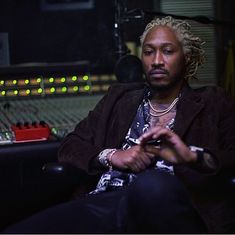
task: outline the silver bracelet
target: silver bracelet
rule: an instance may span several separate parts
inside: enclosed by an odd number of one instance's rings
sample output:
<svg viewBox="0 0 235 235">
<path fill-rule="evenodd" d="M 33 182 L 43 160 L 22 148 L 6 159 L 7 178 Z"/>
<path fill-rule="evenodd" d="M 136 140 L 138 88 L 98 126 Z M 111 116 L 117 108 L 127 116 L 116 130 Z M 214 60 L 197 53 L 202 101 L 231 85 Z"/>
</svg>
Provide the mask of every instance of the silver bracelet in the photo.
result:
<svg viewBox="0 0 235 235">
<path fill-rule="evenodd" d="M 111 161 L 112 159 L 112 155 L 118 150 L 116 149 L 107 149 L 103 150 L 98 156 L 98 159 L 101 164 L 106 167 L 110 169 L 112 169 L 112 165 Z M 109 159 L 108 157 L 109 155 Z"/>
</svg>

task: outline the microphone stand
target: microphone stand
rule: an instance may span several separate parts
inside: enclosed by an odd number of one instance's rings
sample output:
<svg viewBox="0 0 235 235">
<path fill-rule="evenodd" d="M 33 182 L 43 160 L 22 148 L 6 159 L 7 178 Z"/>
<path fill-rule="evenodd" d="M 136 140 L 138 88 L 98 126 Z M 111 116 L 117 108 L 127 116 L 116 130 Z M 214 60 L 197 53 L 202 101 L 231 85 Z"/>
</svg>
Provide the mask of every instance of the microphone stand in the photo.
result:
<svg viewBox="0 0 235 235">
<path fill-rule="evenodd" d="M 115 10 L 116 8 L 115 14 L 114 33 L 114 38 L 116 47 L 116 51 L 115 52 L 118 58 L 118 59 L 127 54 L 130 52 L 126 45 L 124 41 L 123 24 L 125 21 L 125 15 L 127 11 L 126 6 L 125 8 L 124 0 L 115 0 Z"/>
</svg>

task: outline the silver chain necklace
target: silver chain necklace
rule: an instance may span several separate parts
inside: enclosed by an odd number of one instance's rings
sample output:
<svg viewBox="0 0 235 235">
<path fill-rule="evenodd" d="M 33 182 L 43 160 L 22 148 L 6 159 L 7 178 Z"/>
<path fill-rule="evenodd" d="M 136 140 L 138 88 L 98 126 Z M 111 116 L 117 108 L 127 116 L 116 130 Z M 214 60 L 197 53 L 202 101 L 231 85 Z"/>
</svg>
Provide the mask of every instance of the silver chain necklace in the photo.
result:
<svg viewBox="0 0 235 235">
<path fill-rule="evenodd" d="M 169 112 L 176 104 L 178 102 L 179 98 L 177 98 L 179 97 L 175 98 L 168 108 L 162 110 L 158 110 L 153 107 L 150 100 L 148 100 L 148 101 L 150 108 L 150 115 L 156 117 L 162 116 Z"/>
</svg>

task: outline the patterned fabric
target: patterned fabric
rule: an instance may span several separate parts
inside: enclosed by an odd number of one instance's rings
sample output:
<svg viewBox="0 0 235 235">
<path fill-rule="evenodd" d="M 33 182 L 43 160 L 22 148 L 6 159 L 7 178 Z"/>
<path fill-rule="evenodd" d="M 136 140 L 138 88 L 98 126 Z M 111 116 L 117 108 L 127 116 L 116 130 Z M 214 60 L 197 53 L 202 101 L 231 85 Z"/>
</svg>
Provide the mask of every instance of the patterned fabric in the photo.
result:
<svg viewBox="0 0 235 235">
<path fill-rule="evenodd" d="M 142 102 L 139 106 L 135 117 L 130 128 L 129 129 L 127 134 L 122 145 L 122 150 L 126 150 L 137 144 L 138 144 L 138 138 L 150 128 L 150 119 L 148 99 L 149 99 L 151 95 L 150 91 L 145 91 L 144 98 Z M 95 190 L 91 191 L 90 194 L 94 194 L 106 191 L 112 191 L 118 188 L 118 187 L 122 187 L 127 185 L 131 183 L 136 177 L 136 173 L 127 173 L 112 169 L 111 171 L 106 171 L 101 177 L 97 185 Z M 171 174 L 174 174 L 173 166 L 169 163 L 159 158 L 151 167 L 153 167 L 160 170 L 165 171 Z M 173 129 L 174 119 L 172 119 L 166 127 L 172 129 Z"/>
</svg>

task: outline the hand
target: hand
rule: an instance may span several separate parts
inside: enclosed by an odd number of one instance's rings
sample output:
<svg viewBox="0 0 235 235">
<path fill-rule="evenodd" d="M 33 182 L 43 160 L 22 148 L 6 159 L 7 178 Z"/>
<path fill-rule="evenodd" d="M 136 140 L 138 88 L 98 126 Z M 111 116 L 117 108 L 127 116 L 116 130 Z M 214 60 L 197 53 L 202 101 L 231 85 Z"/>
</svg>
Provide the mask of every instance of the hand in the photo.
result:
<svg viewBox="0 0 235 235">
<path fill-rule="evenodd" d="M 140 145 L 144 147 L 150 139 L 151 140 L 156 139 L 161 140 L 161 143 L 160 148 L 156 149 L 157 154 L 163 159 L 174 164 L 189 164 L 195 162 L 196 162 L 197 158 L 196 153 L 192 152 L 188 147 L 181 139 L 178 135 L 169 129 L 158 126 L 151 128 L 149 131 L 144 134 L 139 138 L 140 142 Z"/>
<path fill-rule="evenodd" d="M 134 172 L 139 172 L 145 170 L 153 161 L 155 157 L 154 151 L 151 151 L 151 145 L 147 152 L 146 150 L 143 146 L 137 145 L 125 150 L 119 150 L 114 153 L 112 157 L 112 166 L 115 168 L 123 170 L 127 170 L 129 169 L 133 171 Z"/>
</svg>

